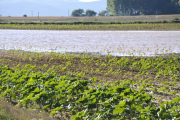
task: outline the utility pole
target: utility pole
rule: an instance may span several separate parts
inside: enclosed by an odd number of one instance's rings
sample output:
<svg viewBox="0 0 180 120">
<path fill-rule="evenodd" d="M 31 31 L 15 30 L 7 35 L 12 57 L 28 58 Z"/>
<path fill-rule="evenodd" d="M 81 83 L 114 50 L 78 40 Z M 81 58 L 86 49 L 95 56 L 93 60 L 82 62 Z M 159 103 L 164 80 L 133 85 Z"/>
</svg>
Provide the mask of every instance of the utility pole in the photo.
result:
<svg viewBox="0 0 180 120">
<path fill-rule="evenodd" d="M 33 10 L 31 11 L 32 13 L 32 18 L 33 16 Z"/>
<path fill-rule="evenodd" d="M 39 19 L 39 11 L 38 13 L 38 21 Z"/>
<path fill-rule="evenodd" d="M 68 17 L 69 15 L 69 9 L 68 11 Z"/>
</svg>

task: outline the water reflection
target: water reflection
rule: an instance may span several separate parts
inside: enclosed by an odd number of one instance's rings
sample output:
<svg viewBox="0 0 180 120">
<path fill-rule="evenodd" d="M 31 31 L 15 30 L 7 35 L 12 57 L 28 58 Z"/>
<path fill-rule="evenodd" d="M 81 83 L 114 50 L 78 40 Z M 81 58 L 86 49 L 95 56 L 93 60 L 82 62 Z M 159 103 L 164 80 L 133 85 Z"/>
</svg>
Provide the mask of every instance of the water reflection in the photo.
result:
<svg viewBox="0 0 180 120">
<path fill-rule="evenodd" d="M 174 53 L 172 52 L 179 53 L 180 51 L 180 31 L 60 31 L 26 30 L 0 30 L 0 49 L 14 49 L 19 50 L 34 51 L 38 52 L 47 51 L 49 52 L 54 51 L 59 53 L 64 52 L 75 52 L 100 53 L 104 55 L 109 54 L 121 56 L 127 56 L 132 55 L 141 56 L 139 55 L 151 56 L 156 54 L 169 53 Z"/>
</svg>

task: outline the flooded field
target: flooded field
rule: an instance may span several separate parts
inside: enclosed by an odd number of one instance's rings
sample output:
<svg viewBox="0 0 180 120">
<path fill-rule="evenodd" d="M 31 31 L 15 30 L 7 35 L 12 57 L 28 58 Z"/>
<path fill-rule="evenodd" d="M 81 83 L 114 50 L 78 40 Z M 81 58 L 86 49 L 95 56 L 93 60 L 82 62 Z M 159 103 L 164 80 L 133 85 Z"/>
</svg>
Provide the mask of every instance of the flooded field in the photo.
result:
<svg viewBox="0 0 180 120">
<path fill-rule="evenodd" d="M 39 31 L 33 30 L 0 30 L 0 49 L 4 49 L 8 50 L 12 49 L 30 51 L 43 52 L 47 51 L 48 52 L 54 51 L 60 53 L 69 52 L 84 53 L 82 52 L 91 53 L 96 53 L 104 55 L 109 54 L 116 56 L 153 56 L 157 54 L 170 53 L 180 53 L 180 31 L 43 31 L 37 30 Z"/>
</svg>

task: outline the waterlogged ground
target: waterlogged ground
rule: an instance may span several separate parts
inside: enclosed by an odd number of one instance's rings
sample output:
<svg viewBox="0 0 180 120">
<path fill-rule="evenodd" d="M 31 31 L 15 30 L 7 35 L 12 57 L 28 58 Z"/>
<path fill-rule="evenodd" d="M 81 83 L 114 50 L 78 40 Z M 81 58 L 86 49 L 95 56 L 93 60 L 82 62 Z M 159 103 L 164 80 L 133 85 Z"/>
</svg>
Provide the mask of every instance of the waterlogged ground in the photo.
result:
<svg viewBox="0 0 180 120">
<path fill-rule="evenodd" d="M 33 30 L 0 30 L 0 49 L 7 49 L 7 50 L 11 49 L 31 51 L 35 51 L 39 52 L 44 51 L 54 51 L 59 53 L 64 52 L 77 52 L 100 53 L 104 55 L 109 54 L 120 56 L 127 56 L 131 55 L 142 56 L 140 55 L 147 56 L 152 56 L 156 54 L 171 53 L 180 53 L 180 31 L 51 31 L 37 30 L 39 31 Z"/>
<path fill-rule="evenodd" d="M 87 118 L 92 119 L 151 119 L 175 119 L 180 117 L 180 88 L 180 76 L 179 72 L 180 68 L 180 56 L 138 57 L 113 57 L 109 55 L 105 56 L 89 56 L 86 54 L 80 55 L 76 55 L 48 53 L 41 53 L 14 51 L 0 51 L 0 78 L 1 84 L 0 97 L 7 101 L 13 105 L 18 105 L 22 107 L 22 111 L 28 110 L 33 112 L 31 117 L 39 119 L 38 114 L 45 110 L 49 116 L 49 112 L 52 118 L 65 119 Z M 83 31 L 30 31 L 0 30 L 0 49 L 19 49 L 35 51 L 52 51 L 61 52 L 65 51 L 74 52 L 82 52 L 83 50 L 89 52 L 103 52 L 104 54 L 109 52 L 114 55 L 126 55 L 131 52 L 138 55 L 143 54 L 153 55 L 155 53 L 165 53 L 180 52 L 179 47 L 180 39 L 180 32 L 158 32 L 154 31 L 148 32 L 135 32 L 131 31 L 127 32 L 105 32 L 93 31 L 95 32 Z M 3 106 L 0 106 L 2 110 L 6 112 L 10 107 L 2 102 Z M 29 114 L 25 117 L 18 112 L 19 119 L 27 118 Z M 16 109 L 13 109 L 13 118 L 16 118 Z M 6 115 L 2 114 L 0 118 Z M 119 52 L 121 54 L 115 54 Z M 35 113 L 37 112 L 37 118 Z"/>
</svg>

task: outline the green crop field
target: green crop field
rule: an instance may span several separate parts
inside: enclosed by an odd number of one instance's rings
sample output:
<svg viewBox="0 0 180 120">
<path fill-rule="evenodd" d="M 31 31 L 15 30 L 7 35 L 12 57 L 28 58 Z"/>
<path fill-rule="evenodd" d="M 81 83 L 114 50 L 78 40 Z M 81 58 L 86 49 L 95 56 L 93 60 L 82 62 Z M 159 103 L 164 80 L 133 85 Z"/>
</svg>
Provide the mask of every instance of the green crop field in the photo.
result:
<svg viewBox="0 0 180 120">
<path fill-rule="evenodd" d="M 120 119 L 124 120 L 125 119 L 152 120 L 157 119 L 161 120 L 168 119 L 179 120 L 180 116 L 180 54 L 164 54 L 160 56 L 150 57 L 138 57 L 134 56 L 130 57 L 117 57 L 109 55 L 103 56 L 95 54 L 82 54 L 70 53 L 58 54 L 53 52 L 49 53 L 40 53 L 28 52 L 17 50 L 0 50 L 0 119 L 4 120 L 18 119 L 16 120 L 28 119 L 61 120 L 65 119 L 78 120 L 84 120 L 95 119 L 99 120 Z M 155 15 L 153 16 L 122 16 L 100 17 L 40 17 L 39 21 L 36 17 L 0 17 L 0 29 L 33 30 L 119 30 L 155 30 L 180 31 L 180 15 Z"/>
<path fill-rule="evenodd" d="M 168 30 L 179 31 L 180 29 L 180 20 L 179 18 L 175 18 L 170 20 L 154 21 L 112 21 L 114 22 L 103 21 L 97 22 L 99 21 L 89 21 L 91 22 L 85 21 L 77 22 L 73 21 L 65 22 L 29 22 L 31 21 L 26 22 L 22 21 L 14 22 L 0 21 L 0 29 L 12 29 L 31 30 Z"/>
<path fill-rule="evenodd" d="M 34 24 L 36 25 L 30 24 L 0 24 L 0 29 L 8 29 L 31 30 L 171 30 L 175 31 L 175 30 L 179 31 L 180 29 L 180 23 L 156 23 L 154 24 L 115 24 L 97 25 L 82 25 L 84 24 L 78 25 L 58 25 L 50 24 L 46 25 L 42 24 Z"/>
<path fill-rule="evenodd" d="M 104 56 L 81 54 L 68 54 L 46 53 L 36 53 L 20 51 L 13 51 L 15 50 L 7 51 L 1 50 L 0 55 L 0 95 L 3 100 L 16 104 L 16 106 L 23 107 L 26 109 L 33 109 L 46 111 L 51 116 L 57 119 L 70 119 L 74 120 L 89 119 L 143 119 L 141 120 L 150 119 L 174 119 L 178 120 L 180 116 L 180 57 L 179 55 L 171 54 L 167 54 L 166 56 L 146 57 L 114 57 L 110 55 Z"/>
</svg>

